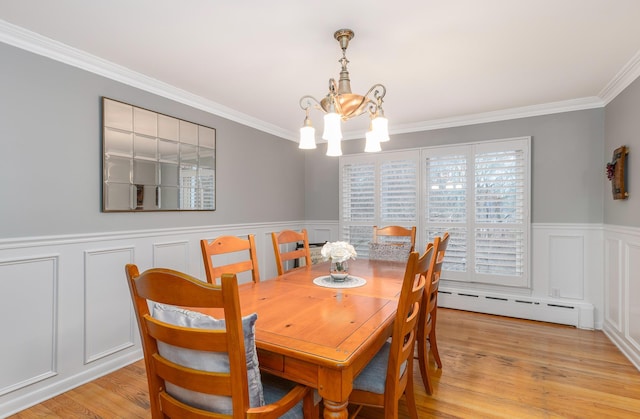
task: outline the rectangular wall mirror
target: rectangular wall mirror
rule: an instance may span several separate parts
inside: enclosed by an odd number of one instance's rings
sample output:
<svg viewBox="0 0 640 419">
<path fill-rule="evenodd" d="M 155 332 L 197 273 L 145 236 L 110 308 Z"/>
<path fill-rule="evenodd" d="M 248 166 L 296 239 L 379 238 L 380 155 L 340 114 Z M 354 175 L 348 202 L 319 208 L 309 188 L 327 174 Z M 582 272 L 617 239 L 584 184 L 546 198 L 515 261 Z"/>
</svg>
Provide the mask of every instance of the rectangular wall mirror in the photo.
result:
<svg viewBox="0 0 640 419">
<path fill-rule="evenodd" d="M 104 97 L 102 101 L 103 173 L 103 212 L 139 211 L 215 210 L 215 191 L 216 133 L 215 129 L 151 111 Z"/>
</svg>

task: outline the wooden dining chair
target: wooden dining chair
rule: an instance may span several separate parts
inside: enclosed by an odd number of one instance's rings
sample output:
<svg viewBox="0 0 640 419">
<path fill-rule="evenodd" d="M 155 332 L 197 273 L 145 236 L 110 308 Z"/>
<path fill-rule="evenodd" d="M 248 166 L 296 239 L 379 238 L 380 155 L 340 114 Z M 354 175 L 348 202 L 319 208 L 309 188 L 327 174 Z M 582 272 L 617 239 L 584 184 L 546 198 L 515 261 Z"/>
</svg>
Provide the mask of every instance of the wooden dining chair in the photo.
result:
<svg viewBox="0 0 640 419">
<path fill-rule="evenodd" d="M 221 236 L 211 241 L 205 240 L 201 240 L 201 247 L 207 281 L 212 284 L 215 284 L 217 279 L 221 277 L 223 273 L 230 273 L 237 274 L 242 272 L 251 271 L 252 279 L 255 283 L 260 282 L 257 253 L 255 243 L 255 238 L 253 234 L 249 234 L 246 240 L 236 236 Z M 233 253 L 242 252 L 248 253 L 249 259 L 222 265 L 215 266 L 213 262 L 213 258 L 220 255 Z"/>
<path fill-rule="evenodd" d="M 421 256 L 416 252 L 410 252 L 406 267 L 391 339 L 385 343 L 381 349 L 360 373 L 353 382 L 353 389 L 349 397 L 349 404 L 360 405 L 353 412 L 352 418 L 356 417 L 362 406 L 372 406 L 384 408 L 383 418 L 389 419 L 398 417 L 398 407 L 399 399 L 404 395 L 406 400 L 409 416 L 413 419 L 418 418 L 413 385 L 413 365 L 414 349 L 420 310 L 420 306 L 423 301 L 422 295 L 427 281 L 427 274 L 432 252 L 429 250 Z"/>
<path fill-rule="evenodd" d="M 314 403 L 313 389 L 260 373 L 254 337 L 256 313 L 241 318 L 236 274 L 222 274 L 220 286 L 206 283 L 190 276 L 170 269 L 154 268 L 140 274 L 136 265 L 128 264 L 125 268 L 141 336 L 148 383 L 152 417 L 156 419 L 165 418 L 277 418 L 288 412 L 296 418 L 317 417 L 319 409 Z M 224 319 L 217 319 L 180 307 L 223 308 Z"/>
<path fill-rule="evenodd" d="M 285 262 L 293 260 L 299 260 L 304 258 L 306 266 L 311 266 L 312 262 L 308 237 L 306 228 L 299 232 L 288 230 L 283 230 L 279 232 L 271 232 L 278 275 L 281 275 L 294 268 L 285 269 Z M 295 248 L 297 243 L 302 243 L 303 248 Z M 293 244 L 293 250 L 290 248 Z"/>
<path fill-rule="evenodd" d="M 391 226 L 380 227 L 374 226 L 373 229 L 373 243 L 389 242 L 398 243 L 398 241 L 403 242 L 408 241 L 411 245 L 410 252 L 415 251 L 416 230 L 415 226 L 407 228 L 401 226 L 393 225 Z"/>
<path fill-rule="evenodd" d="M 410 252 L 415 251 L 415 245 L 416 227 L 408 228 L 400 226 L 389 226 L 380 228 L 373 226 L 373 240 L 369 244 L 368 258 L 374 260 L 381 260 L 406 262 Z"/>
<path fill-rule="evenodd" d="M 436 236 L 433 242 L 427 245 L 433 248 L 433 257 L 430 264 L 428 276 L 430 284 L 424 294 L 422 307 L 418 329 L 418 335 L 417 339 L 419 368 L 427 394 L 432 394 L 433 388 L 429 375 L 429 353 L 432 353 L 438 367 L 442 369 L 442 364 L 438 349 L 436 335 L 437 305 L 438 307 L 438 293 L 441 271 L 447 246 L 449 241 L 449 234 L 447 231 L 442 238 Z"/>
</svg>

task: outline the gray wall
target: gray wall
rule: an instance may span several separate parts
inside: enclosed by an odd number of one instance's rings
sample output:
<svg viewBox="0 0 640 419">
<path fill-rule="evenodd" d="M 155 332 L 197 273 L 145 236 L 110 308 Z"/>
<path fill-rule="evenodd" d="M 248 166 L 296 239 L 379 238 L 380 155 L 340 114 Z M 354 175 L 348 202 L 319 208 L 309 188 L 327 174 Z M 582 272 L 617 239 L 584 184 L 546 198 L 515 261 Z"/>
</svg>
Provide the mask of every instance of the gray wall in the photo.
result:
<svg viewBox="0 0 640 419">
<path fill-rule="evenodd" d="M 603 194 L 602 181 L 604 170 L 603 143 L 604 129 L 604 109 L 594 109 L 490 123 L 406 134 L 392 135 L 391 142 L 382 145 L 384 150 L 393 150 L 526 136 L 532 136 L 532 223 L 603 223 Z M 307 196 L 306 209 L 307 219 L 338 219 L 338 159 L 324 156 L 327 147 L 322 143 L 318 149 L 307 155 L 306 174 L 306 188 L 314 194 Z M 365 146 L 362 140 L 343 141 L 343 154 L 361 153 Z"/>
<path fill-rule="evenodd" d="M 604 184 L 604 220 L 605 224 L 635 227 L 640 227 L 640 179 L 638 175 L 640 164 L 640 80 L 636 80 L 605 107 L 605 156 L 601 165 L 603 172 L 601 180 Z M 629 193 L 629 198 L 625 200 L 613 200 L 611 190 L 611 184 L 604 175 L 604 168 L 606 163 L 612 160 L 613 151 L 622 145 L 626 145 L 629 149 L 626 166 L 627 174 L 626 188 Z"/>
<path fill-rule="evenodd" d="M 0 238 L 50 235 L 225 224 L 301 220 L 305 218 L 305 189 L 304 174 L 305 158 L 294 143 L 85 71 L 0 43 L 0 193 Z M 217 211 L 208 212 L 101 213 L 101 95 L 217 129 Z"/>
<path fill-rule="evenodd" d="M 326 145 L 321 144 L 317 150 L 299 151 L 294 143 L 111 80 L 4 44 L 0 44 L 0 145 L 0 175 L 2 180 L 0 206 L 0 238 L 225 224 L 301 220 L 338 220 L 338 159 L 324 156 Z M 524 136 L 532 136 L 532 221 L 538 223 L 600 223 L 605 220 L 603 202 L 606 207 L 606 223 L 639 226 L 640 220 L 632 218 L 633 200 L 612 202 L 603 167 L 614 147 L 623 144 L 631 145 L 629 176 L 633 174 L 633 145 L 638 143 L 638 121 L 631 112 L 640 100 L 640 88 L 636 82 L 606 107 L 607 141 L 605 153 L 605 109 L 596 109 L 391 136 L 393 140 L 383 148 L 390 150 Z M 100 99 L 101 95 L 215 128 L 217 132 L 217 208 L 215 212 L 101 213 L 101 180 Z M 363 150 L 363 140 L 344 141 L 344 154 L 359 153 Z"/>
</svg>

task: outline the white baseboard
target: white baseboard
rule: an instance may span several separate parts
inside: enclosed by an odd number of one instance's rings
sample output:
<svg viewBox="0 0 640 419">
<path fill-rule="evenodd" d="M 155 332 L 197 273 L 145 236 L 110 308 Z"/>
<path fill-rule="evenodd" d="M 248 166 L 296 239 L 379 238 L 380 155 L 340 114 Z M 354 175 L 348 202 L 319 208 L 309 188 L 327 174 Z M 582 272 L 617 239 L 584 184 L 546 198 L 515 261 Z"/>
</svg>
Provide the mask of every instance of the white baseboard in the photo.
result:
<svg viewBox="0 0 640 419">
<path fill-rule="evenodd" d="M 607 337 L 611 340 L 626 357 L 639 371 L 640 369 L 640 353 L 632 347 L 628 341 L 621 337 L 619 333 L 617 333 L 606 321 L 603 328 L 603 331 Z"/>
<path fill-rule="evenodd" d="M 23 395 L 12 398 L 7 402 L 0 405 L 0 417 L 8 417 L 30 407 L 96 379 L 138 361 L 144 357 L 141 349 L 140 349 L 108 361 L 74 375 L 66 379 L 57 381 L 35 390 L 30 390 Z"/>
</svg>

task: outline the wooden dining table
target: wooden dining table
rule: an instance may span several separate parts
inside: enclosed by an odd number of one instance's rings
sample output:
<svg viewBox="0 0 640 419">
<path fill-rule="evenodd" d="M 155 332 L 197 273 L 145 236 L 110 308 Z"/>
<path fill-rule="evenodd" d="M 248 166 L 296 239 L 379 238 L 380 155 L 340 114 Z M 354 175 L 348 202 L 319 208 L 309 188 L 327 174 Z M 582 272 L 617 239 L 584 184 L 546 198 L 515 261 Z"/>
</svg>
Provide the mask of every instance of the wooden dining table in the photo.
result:
<svg viewBox="0 0 640 419">
<path fill-rule="evenodd" d="M 313 279 L 329 274 L 329 262 L 295 269 L 275 278 L 254 283 L 246 283 L 239 286 L 239 295 L 243 315 L 256 312 L 258 316 L 255 333 L 260 366 L 262 370 L 317 389 L 324 402 L 324 418 L 341 419 L 348 417 L 347 406 L 354 379 L 378 351 L 391 334 L 406 263 L 361 259 L 349 262 L 349 276 L 365 279 L 367 284 L 353 288 L 330 288 L 314 284 Z M 214 315 L 217 313 L 199 309 L 205 313 Z"/>
</svg>

